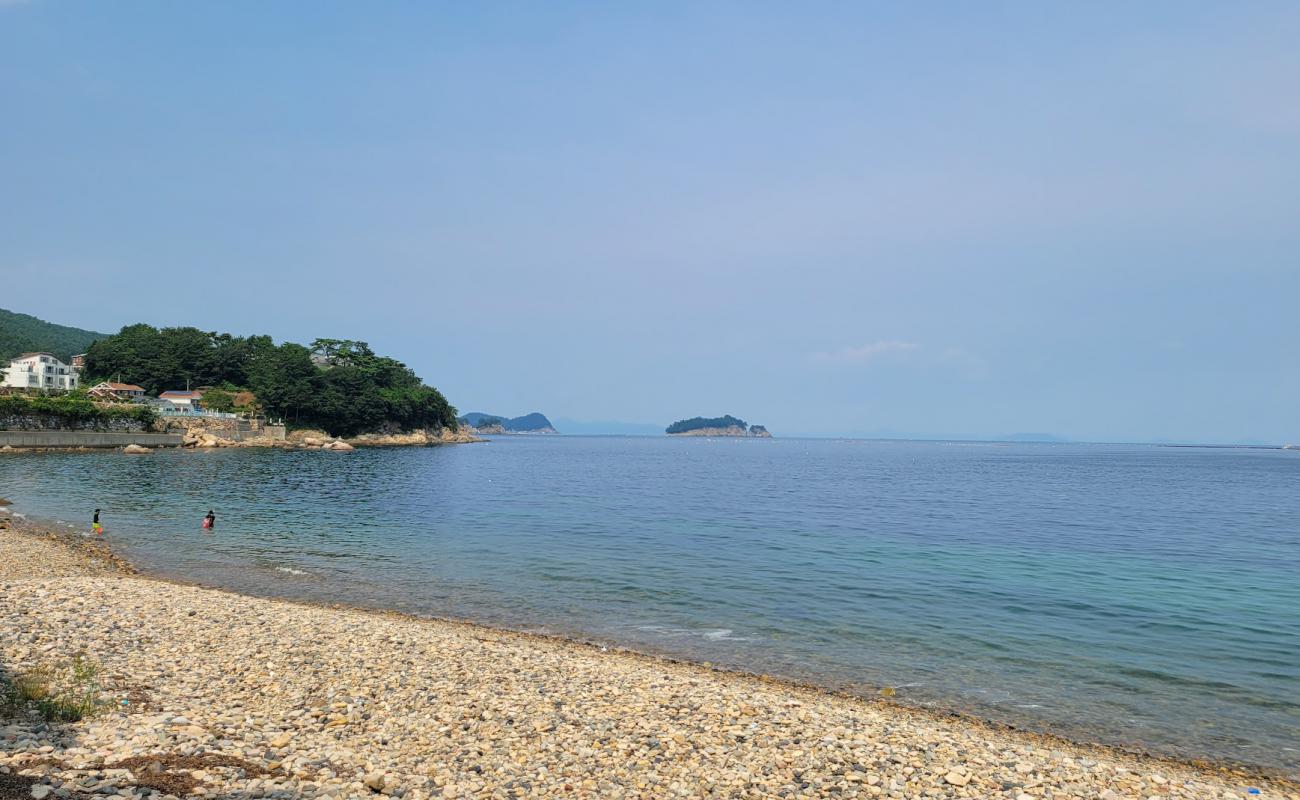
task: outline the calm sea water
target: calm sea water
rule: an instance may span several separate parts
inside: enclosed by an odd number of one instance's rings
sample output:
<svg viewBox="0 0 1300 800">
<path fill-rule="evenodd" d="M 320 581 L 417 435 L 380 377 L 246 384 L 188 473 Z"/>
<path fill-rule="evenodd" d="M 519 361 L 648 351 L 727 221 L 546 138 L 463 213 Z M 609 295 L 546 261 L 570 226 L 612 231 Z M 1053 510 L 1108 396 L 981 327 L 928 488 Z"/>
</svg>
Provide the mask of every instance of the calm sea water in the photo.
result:
<svg viewBox="0 0 1300 800">
<path fill-rule="evenodd" d="M 145 458 L 106 453 L 8 455 L 0 459 L 0 493 L 17 501 L 15 510 L 88 528 L 91 509 L 102 507 L 109 538 L 144 568 L 255 593 L 357 603 L 591 638 L 870 693 L 891 685 L 904 700 L 970 711 L 999 720 L 1182 755 L 1226 758 L 1300 773 L 1300 460 L 1298 452 L 1118 446 L 649 438 L 503 437 L 477 446 L 361 450 L 350 454 L 240 450 L 159 452 Z M 218 516 L 214 535 L 203 534 L 199 519 L 211 507 Z"/>
</svg>

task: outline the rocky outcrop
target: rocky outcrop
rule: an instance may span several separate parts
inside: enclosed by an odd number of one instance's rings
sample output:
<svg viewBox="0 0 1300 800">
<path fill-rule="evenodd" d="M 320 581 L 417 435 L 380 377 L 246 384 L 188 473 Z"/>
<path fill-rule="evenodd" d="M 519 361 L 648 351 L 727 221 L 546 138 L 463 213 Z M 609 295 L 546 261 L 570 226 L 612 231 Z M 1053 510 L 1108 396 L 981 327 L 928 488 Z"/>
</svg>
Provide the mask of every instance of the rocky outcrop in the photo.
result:
<svg viewBox="0 0 1300 800">
<path fill-rule="evenodd" d="M 287 449 L 323 450 L 347 452 L 362 446 L 419 446 L 483 441 L 473 436 L 473 429 L 456 431 L 445 429 L 429 429 L 406 432 L 390 432 L 368 433 L 345 439 L 317 430 L 298 430 L 283 436 L 275 435 L 258 435 L 246 432 L 239 433 L 236 439 L 230 429 L 206 426 L 196 420 L 184 428 L 182 445 L 186 447 L 203 448 L 248 447 L 275 447 Z"/>
<path fill-rule="evenodd" d="M 324 432 L 308 430 L 304 431 L 296 431 L 288 436 L 286 440 L 281 446 L 289 448 L 347 452 L 355 449 L 352 445 L 339 438 L 330 436 Z"/>
<path fill-rule="evenodd" d="M 131 444 L 124 447 L 122 452 L 126 454 L 148 454 L 152 452 L 150 448 L 135 444 Z"/>
<path fill-rule="evenodd" d="M 667 434 L 671 436 L 682 437 L 744 437 L 749 435 L 747 429 L 739 426 L 730 426 L 722 428 L 715 427 L 699 428 L 683 432 Z"/>
<path fill-rule="evenodd" d="M 475 442 L 482 441 L 475 436 L 476 430 L 463 425 L 459 430 L 453 431 L 447 428 L 427 429 L 401 433 L 379 433 L 361 434 L 346 440 L 354 446 L 413 446 Z"/>
<path fill-rule="evenodd" d="M 324 436 L 306 435 L 294 441 L 288 442 L 287 446 L 305 449 L 314 449 L 345 452 L 355 450 L 352 445 L 340 439 Z"/>
<path fill-rule="evenodd" d="M 160 432 L 181 433 L 184 447 L 265 447 L 282 445 L 285 437 L 285 428 L 281 426 L 271 426 L 260 420 L 202 417 L 187 418 L 161 418 L 153 428 Z"/>
<path fill-rule="evenodd" d="M 752 438 L 772 438 L 770 434 L 765 427 L 756 425 L 749 428 L 738 426 L 700 428 L 678 433 L 668 434 L 677 437 L 729 437 Z"/>
<path fill-rule="evenodd" d="M 206 432 L 220 433 L 233 432 L 243 420 L 227 418 L 191 416 L 192 417 L 159 417 L 152 427 L 157 432 L 171 433 L 200 430 Z"/>
<path fill-rule="evenodd" d="M 193 427 L 186 430 L 183 436 L 182 445 L 188 447 L 210 448 L 221 447 L 265 447 L 282 446 L 286 443 L 279 437 L 247 435 L 240 438 L 233 438 L 220 432 L 214 432 L 202 427 Z"/>
</svg>

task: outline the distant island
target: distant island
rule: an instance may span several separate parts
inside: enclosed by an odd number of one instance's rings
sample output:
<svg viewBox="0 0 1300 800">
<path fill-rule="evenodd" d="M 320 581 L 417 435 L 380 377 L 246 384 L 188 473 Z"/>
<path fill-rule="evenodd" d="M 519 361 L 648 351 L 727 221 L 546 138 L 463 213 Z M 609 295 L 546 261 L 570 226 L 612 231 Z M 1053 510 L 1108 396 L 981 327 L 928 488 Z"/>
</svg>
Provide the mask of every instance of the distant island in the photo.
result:
<svg viewBox="0 0 1300 800">
<path fill-rule="evenodd" d="M 729 415 L 716 418 L 697 417 L 675 422 L 667 427 L 665 431 L 668 435 L 683 436 L 739 437 L 771 438 L 771 435 L 763 425 L 750 425 L 743 420 Z"/>
<path fill-rule="evenodd" d="M 544 414 L 536 412 L 513 418 L 479 412 L 470 412 L 458 418 L 458 422 L 473 428 L 477 432 L 483 434 L 554 434 L 559 433 Z"/>
</svg>

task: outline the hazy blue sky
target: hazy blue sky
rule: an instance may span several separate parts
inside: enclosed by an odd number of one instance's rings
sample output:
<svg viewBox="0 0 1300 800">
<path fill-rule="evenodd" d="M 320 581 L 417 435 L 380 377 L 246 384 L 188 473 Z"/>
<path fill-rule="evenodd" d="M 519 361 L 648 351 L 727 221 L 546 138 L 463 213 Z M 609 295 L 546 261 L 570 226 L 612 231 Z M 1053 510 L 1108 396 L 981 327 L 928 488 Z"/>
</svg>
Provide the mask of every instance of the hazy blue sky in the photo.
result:
<svg viewBox="0 0 1300 800">
<path fill-rule="evenodd" d="M 137 320 L 307 341 L 317 336 L 359 338 L 407 362 L 462 409 L 663 423 L 694 414 L 734 413 L 783 433 L 1001 433 L 1042 430 L 1085 439 L 1300 440 L 1300 3 L 987 3 L 130 3 L 0 0 L 0 306 L 106 331 Z"/>
</svg>

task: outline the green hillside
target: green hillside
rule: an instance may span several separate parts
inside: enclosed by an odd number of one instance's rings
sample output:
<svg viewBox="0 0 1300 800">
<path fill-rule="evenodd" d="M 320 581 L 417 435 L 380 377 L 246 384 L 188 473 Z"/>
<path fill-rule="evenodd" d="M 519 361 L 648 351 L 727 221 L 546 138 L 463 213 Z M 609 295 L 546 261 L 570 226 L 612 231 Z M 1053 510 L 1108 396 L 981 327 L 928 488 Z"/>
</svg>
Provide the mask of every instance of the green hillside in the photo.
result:
<svg viewBox="0 0 1300 800">
<path fill-rule="evenodd" d="M 349 436 L 365 432 L 391 432 L 438 428 L 457 429 L 456 412 L 439 390 L 424 384 L 406 364 L 374 353 L 366 342 L 318 338 L 309 347 L 287 341 L 277 346 L 267 334 L 244 337 L 184 327 L 158 329 L 146 324 L 136 324 L 93 344 L 87 353 L 86 374 L 88 383 L 105 376 L 121 376 L 122 381 L 141 385 L 150 396 L 164 390 L 195 386 L 215 387 L 202 400 L 214 410 L 230 410 L 236 395 L 248 390 L 269 415 L 282 418 L 296 428 L 318 428 L 336 436 Z M 219 397 L 223 408 L 214 404 Z"/>
<path fill-rule="evenodd" d="M 39 351 L 48 351 L 67 363 L 71 355 L 86 352 L 92 342 L 106 338 L 110 335 L 46 322 L 35 317 L 0 309 L 0 362 L 5 363 L 22 352 Z"/>
</svg>

